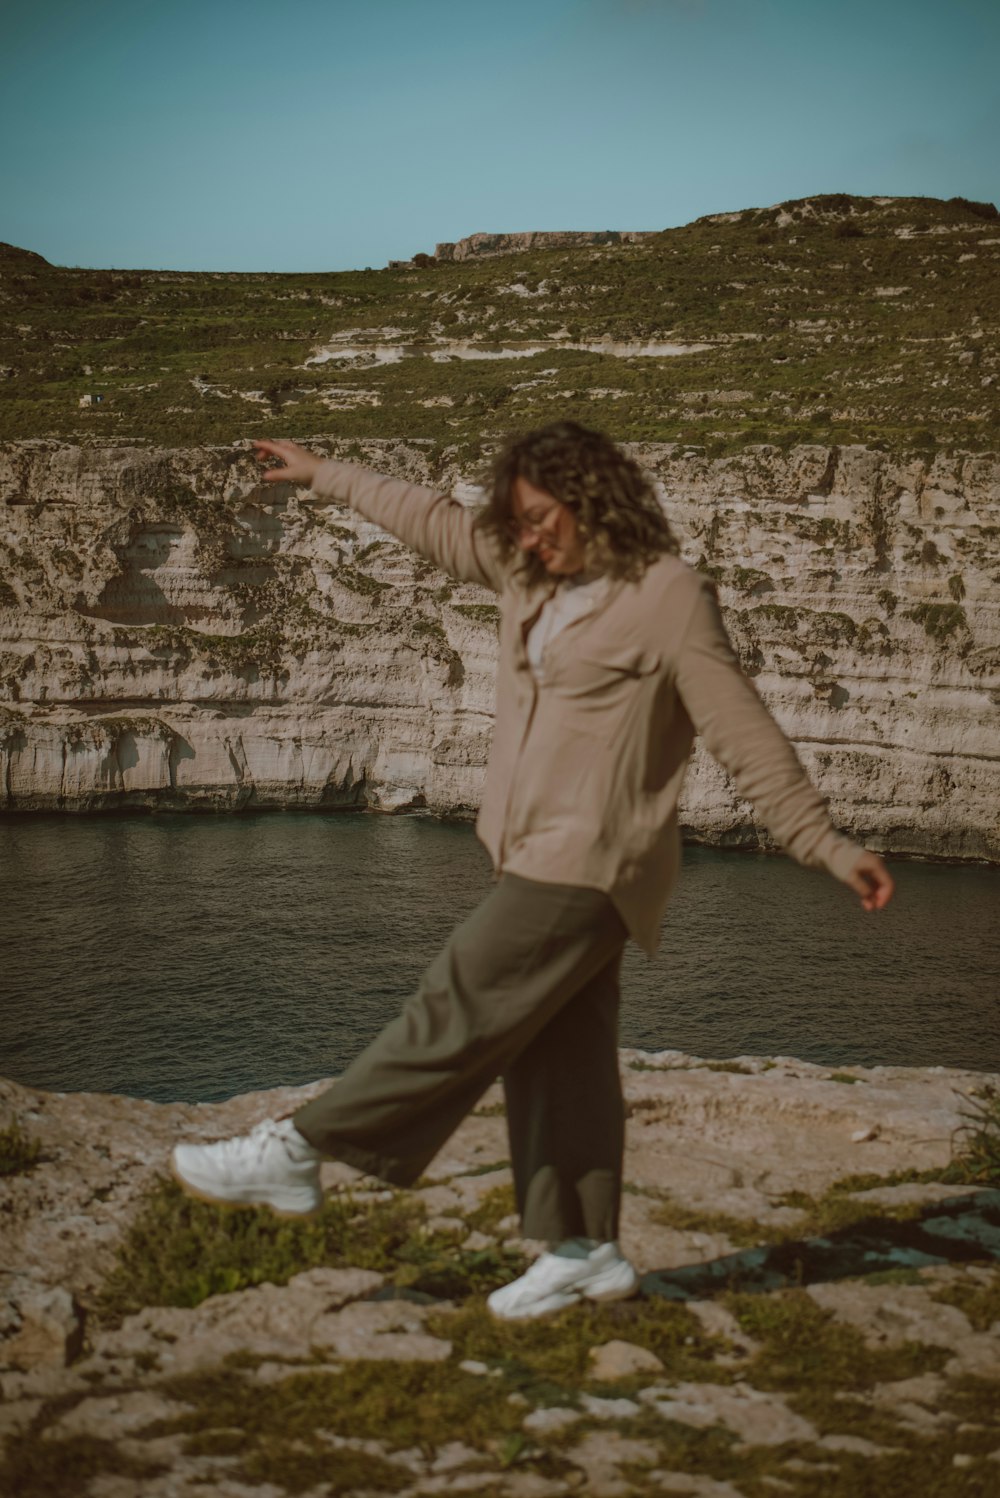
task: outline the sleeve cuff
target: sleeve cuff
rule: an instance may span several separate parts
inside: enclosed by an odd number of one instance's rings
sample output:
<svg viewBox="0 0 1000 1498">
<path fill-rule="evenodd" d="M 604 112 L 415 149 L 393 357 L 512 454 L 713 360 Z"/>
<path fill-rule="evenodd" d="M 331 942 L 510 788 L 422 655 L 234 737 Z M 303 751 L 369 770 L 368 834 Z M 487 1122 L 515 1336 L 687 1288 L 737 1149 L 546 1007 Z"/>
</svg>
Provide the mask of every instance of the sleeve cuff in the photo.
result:
<svg viewBox="0 0 1000 1498">
<path fill-rule="evenodd" d="M 836 843 L 825 860 L 829 872 L 842 882 L 846 883 L 857 861 L 865 850 L 862 846 L 838 834 Z"/>
</svg>

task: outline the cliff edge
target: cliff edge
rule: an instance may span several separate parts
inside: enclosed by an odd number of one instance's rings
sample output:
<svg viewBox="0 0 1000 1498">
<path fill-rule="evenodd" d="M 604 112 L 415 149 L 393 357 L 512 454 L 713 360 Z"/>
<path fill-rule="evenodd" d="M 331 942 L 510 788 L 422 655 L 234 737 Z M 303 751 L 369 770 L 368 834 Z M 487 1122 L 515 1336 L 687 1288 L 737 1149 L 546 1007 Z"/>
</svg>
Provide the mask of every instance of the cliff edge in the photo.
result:
<svg viewBox="0 0 1000 1498">
<path fill-rule="evenodd" d="M 490 1090 L 412 1193 L 389 1190 L 332 1162 L 324 1166 L 327 1203 L 318 1219 L 288 1223 L 252 1209 L 226 1211 L 188 1200 L 162 1173 L 176 1139 L 222 1137 L 295 1105 L 315 1088 L 259 1093 L 215 1105 L 158 1105 L 114 1096 L 46 1094 L 0 1081 L 2 1140 L 0 1202 L 5 1308 L 0 1313 L 0 1490 L 31 1498 L 59 1493 L 193 1498 L 207 1489 L 237 1495 L 471 1492 L 492 1495 L 683 1493 L 723 1498 L 903 1491 L 935 1497 L 993 1492 L 1000 1452 L 1000 1191 L 975 1184 L 984 1144 L 996 1162 L 996 1078 L 938 1069 L 829 1069 L 784 1058 L 711 1063 L 675 1052 L 622 1052 L 629 1120 L 622 1243 L 644 1275 L 638 1298 L 606 1307 L 581 1305 L 529 1326 L 491 1322 L 483 1298 L 541 1247 L 518 1240 L 500 1090 Z"/>
</svg>

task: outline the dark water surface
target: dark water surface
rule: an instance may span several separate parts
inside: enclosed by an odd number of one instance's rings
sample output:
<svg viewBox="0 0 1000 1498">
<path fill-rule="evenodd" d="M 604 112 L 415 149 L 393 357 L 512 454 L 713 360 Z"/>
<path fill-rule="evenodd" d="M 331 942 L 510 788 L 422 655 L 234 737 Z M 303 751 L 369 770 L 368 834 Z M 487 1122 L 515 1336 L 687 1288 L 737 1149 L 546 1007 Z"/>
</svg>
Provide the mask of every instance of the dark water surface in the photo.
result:
<svg viewBox="0 0 1000 1498">
<path fill-rule="evenodd" d="M 220 817 L 25 818 L 0 821 L 0 1074 L 49 1090 L 107 1090 L 159 1100 L 215 1100 L 246 1090 L 303 1082 L 339 1072 L 392 1016 L 453 926 L 491 887 L 487 859 L 469 827 L 422 818 L 270 814 Z M 653 1050 L 675 1048 L 708 1057 L 781 1053 L 824 1064 L 946 1065 L 1000 1071 L 1000 870 L 897 862 L 898 897 L 888 911 L 868 916 L 843 885 L 779 858 L 686 849 L 682 882 L 665 924 L 663 947 L 652 964 L 630 946 L 624 972 L 621 1043 Z"/>
</svg>

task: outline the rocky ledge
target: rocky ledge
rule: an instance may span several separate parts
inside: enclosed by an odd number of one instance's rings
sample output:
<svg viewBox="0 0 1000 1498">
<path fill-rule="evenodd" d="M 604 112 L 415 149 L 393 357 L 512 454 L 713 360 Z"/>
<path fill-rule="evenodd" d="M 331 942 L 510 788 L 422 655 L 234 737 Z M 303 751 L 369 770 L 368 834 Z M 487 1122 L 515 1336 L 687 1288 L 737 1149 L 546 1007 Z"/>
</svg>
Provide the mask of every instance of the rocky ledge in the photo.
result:
<svg viewBox="0 0 1000 1498">
<path fill-rule="evenodd" d="M 317 1220 L 296 1223 L 189 1202 L 162 1173 L 175 1139 L 221 1137 L 293 1105 L 317 1088 L 258 1093 L 215 1105 L 159 1105 L 115 1096 L 47 1094 L 0 1082 L 4 1170 L 0 1215 L 5 1312 L 0 1313 L 0 1490 L 28 1498 L 88 1493 L 94 1498 L 399 1494 L 687 1494 L 726 1498 L 840 1494 L 985 1495 L 1000 1485 L 1000 1192 L 976 1181 L 996 1182 L 997 1078 L 945 1069 L 830 1069 L 787 1059 L 711 1063 L 679 1053 L 622 1053 L 630 1118 L 622 1243 L 643 1273 L 642 1294 L 626 1304 L 575 1307 L 544 1323 L 499 1326 L 485 1312 L 484 1295 L 539 1248 L 517 1238 L 500 1093 L 491 1090 L 413 1192 L 389 1191 L 333 1162 L 326 1166 L 327 1204 Z"/>
</svg>

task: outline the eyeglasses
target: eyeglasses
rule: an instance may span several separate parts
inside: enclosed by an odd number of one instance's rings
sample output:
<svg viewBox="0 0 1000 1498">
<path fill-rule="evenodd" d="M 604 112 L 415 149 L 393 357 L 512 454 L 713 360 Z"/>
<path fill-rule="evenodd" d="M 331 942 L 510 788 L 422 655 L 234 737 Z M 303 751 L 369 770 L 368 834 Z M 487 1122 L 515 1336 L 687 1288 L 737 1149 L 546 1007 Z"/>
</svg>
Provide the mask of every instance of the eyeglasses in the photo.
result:
<svg viewBox="0 0 1000 1498">
<path fill-rule="evenodd" d="M 544 533 L 560 509 L 557 502 L 543 510 L 528 511 L 517 517 L 510 518 L 505 525 L 506 532 L 515 543 L 522 543 L 526 537 L 536 539 Z"/>
</svg>

